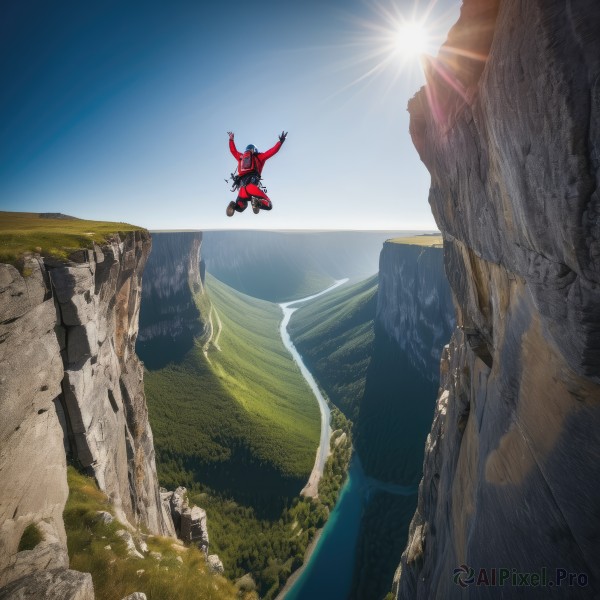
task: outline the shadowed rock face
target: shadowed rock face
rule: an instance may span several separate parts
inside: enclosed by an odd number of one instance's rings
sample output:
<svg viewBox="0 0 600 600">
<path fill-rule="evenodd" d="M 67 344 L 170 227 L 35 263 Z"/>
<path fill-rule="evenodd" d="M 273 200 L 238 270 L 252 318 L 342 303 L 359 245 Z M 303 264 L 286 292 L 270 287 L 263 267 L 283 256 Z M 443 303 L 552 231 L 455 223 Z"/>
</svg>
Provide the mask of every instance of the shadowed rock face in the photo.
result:
<svg viewBox="0 0 600 600">
<path fill-rule="evenodd" d="M 442 349 L 449 339 L 455 323 L 454 309 L 450 291 L 444 271 L 443 251 L 439 248 L 385 242 L 380 256 L 376 322 L 408 357 L 409 361 L 427 377 L 437 383 L 439 375 L 439 363 Z"/>
<path fill-rule="evenodd" d="M 10 265 L 0 265 L 0 404 L 3 409 L 0 437 L 3 451 L 0 455 L 0 586 L 41 569 L 68 567 L 62 512 L 68 495 L 65 450 L 85 467 L 109 497 L 121 522 L 145 525 L 152 533 L 173 535 L 172 522 L 163 514 L 156 475 L 153 443 L 143 389 L 143 368 L 135 353 L 142 273 L 152 243 L 147 232 L 135 232 L 93 251 L 81 251 L 67 264 L 27 257 L 23 276 Z M 45 540 L 32 550 L 17 552 L 22 532 L 28 524 L 36 522 Z"/>
<path fill-rule="evenodd" d="M 597 597 L 600 592 L 600 485 L 596 477 L 600 450 L 600 202 L 600 4 L 594 1 L 465 1 L 461 17 L 438 60 L 429 62 L 427 86 L 410 101 L 411 133 L 419 154 L 431 173 L 430 205 L 445 239 L 445 267 L 456 300 L 458 328 L 441 362 L 442 386 L 432 429 L 428 439 L 419 502 L 396 581 L 398 598 L 497 598 Z M 463 564 L 475 569 L 496 567 L 534 573 L 545 567 L 552 578 L 557 569 L 586 574 L 588 586 L 567 590 L 563 587 L 472 587 L 464 590 L 453 582 L 453 570 Z M 490 54 L 480 69 L 464 55 L 487 48 Z M 460 49 L 461 60 L 450 61 L 450 46 Z"/>
<path fill-rule="evenodd" d="M 153 233 L 153 249 L 145 271 L 143 291 L 143 304 L 140 315 L 140 326 L 137 344 L 137 351 L 147 367 L 151 369 L 159 368 L 171 361 L 176 361 L 193 347 L 194 339 L 203 333 L 202 323 L 193 295 L 202 291 L 204 283 L 204 264 L 200 257 L 202 238 L 202 232 Z"/>
</svg>

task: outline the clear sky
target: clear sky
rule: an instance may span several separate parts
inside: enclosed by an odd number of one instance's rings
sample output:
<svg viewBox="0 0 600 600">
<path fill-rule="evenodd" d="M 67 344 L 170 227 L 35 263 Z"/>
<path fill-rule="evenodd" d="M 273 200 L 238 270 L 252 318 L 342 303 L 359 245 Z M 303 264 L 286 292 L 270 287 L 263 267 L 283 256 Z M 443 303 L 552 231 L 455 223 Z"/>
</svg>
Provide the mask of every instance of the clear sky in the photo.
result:
<svg viewBox="0 0 600 600">
<path fill-rule="evenodd" d="M 427 200 L 429 177 L 410 141 L 406 103 L 424 82 L 417 59 L 400 48 L 407 36 L 396 34 L 401 22 L 425 18 L 429 52 L 434 54 L 458 16 L 461 0 L 301 0 L 271 0 L 208 2 L 176 0 L 22 1 L 5 4 L 0 24 L 0 209 L 39 212 L 61 212 L 84 218 L 130 222 L 153 229 L 277 228 L 282 229 L 435 229 Z M 252 142 L 261 150 L 269 149 L 283 129 L 290 132 L 282 150 L 265 165 L 263 178 L 275 208 L 255 216 L 250 209 L 227 219 L 224 208 L 234 197 L 224 180 L 236 165 L 227 148 L 227 130 L 234 130 L 239 149 Z"/>
</svg>

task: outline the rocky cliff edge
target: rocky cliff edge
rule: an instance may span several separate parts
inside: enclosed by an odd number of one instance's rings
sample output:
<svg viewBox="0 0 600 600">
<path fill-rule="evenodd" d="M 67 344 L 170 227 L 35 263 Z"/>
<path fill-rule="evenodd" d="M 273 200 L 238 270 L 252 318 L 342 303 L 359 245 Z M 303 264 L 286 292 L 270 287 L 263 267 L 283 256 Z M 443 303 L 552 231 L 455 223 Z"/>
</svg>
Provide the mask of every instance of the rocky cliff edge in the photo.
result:
<svg viewBox="0 0 600 600">
<path fill-rule="evenodd" d="M 0 506 L 0 587 L 38 570 L 66 569 L 68 560 L 62 514 L 68 493 L 66 474 L 67 456 L 91 474 L 111 500 L 119 520 L 132 526 L 145 525 L 153 534 L 174 535 L 173 522 L 161 502 L 156 474 L 153 444 L 143 389 L 143 367 L 134 351 L 140 305 L 142 272 L 151 247 L 150 235 L 142 230 L 114 237 L 104 245 L 77 252 L 66 263 L 27 254 L 21 271 L 10 265 L 0 264 L 0 405 L 4 410 L 0 426 L 1 451 L 0 456 L 1 501 Z M 33 523 L 42 534 L 43 541 L 30 550 L 17 551 L 24 529 Z M 92 584 L 89 575 L 73 573 L 73 577 L 80 577 L 82 589 Z"/>
<path fill-rule="evenodd" d="M 409 102 L 412 140 L 431 174 L 430 205 L 445 239 L 445 266 L 456 302 L 458 328 L 441 361 L 442 383 L 432 430 L 428 438 L 418 505 L 395 584 L 398 598 L 596 598 L 600 592 L 600 485 L 597 477 L 600 446 L 600 155 L 600 7 L 595 0 L 560 1 L 464 0 L 460 18 L 437 58 L 427 61 L 427 85 Z M 478 581 L 483 568 L 491 581 L 492 569 L 508 569 L 511 575 L 502 586 Z M 553 583 L 540 584 L 544 572 Z M 556 580 L 558 574 L 569 573 L 568 579 Z"/>
</svg>

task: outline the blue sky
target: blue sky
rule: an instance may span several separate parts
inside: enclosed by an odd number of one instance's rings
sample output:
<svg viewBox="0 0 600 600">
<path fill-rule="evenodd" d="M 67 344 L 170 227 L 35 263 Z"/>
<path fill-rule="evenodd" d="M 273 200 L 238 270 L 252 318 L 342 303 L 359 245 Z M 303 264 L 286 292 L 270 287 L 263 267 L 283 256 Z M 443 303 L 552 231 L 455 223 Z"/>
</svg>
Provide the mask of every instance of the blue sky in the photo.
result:
<svg viewBox="0 0 600 600">
<path fill-rule="evenodd" d="M 425 229 L 436 228 L 427 201 L 429 177 L 410 141 L 406 103 L 424 82 L 417 61 L 391 51 L 399 21 L 426 16 L 432 54 L 458 16 L 460 0 L 360 1 L 356 0 L 223 2 L 215 3 L 175 1 L 33 2 L 24 1 L 4 6 L 0 29 L 0 209 L 40 212 L 61 212 L 84 218 L 132 222 L 153 229 L 273 228 L 278 229 Z M 230 219 L 225 216 L 225 206 L 234 197 L 224 179 L 236 167 L 227 147 L 227 130 L 235 131 L 238 148 L 253 142 L 261 151 L 274 144 L 282 128 L 290 133 L 280 153 L 269 161 L 262 173 L 275 209 L 256 216 L 249 210 Z"/>
</svg>

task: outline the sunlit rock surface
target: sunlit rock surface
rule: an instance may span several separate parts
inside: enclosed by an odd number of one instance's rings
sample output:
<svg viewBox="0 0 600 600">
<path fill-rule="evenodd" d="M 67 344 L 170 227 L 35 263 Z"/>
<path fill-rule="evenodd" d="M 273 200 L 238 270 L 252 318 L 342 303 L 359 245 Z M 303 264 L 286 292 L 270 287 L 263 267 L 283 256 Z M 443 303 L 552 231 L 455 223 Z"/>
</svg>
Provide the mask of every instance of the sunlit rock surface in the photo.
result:
<svg viewBox="0 0 600 600">
<path fill-rule="evenodd" d="M 92 472 L 101 489 L 107 493 L 120 521 L 133 524 L 144 523 L 152 532 L 168 534 L 173 532 L 164 521 L 157 482 L 152 434 L 149 426 L 143 386 L 143 369 L 135 351 L 141 295 L 142 272 L 151 248 L 151 240 L 146 233 L 137 232 L 83 257 L 82 263 L 51 268 L 49 274 L 59 311 L 59 329 L 63 330 L 66 341 L 65 374 L 63 389 L 69 449 L 82 465 Z"/>
<path fill-rule="evenodd" d="M 162 509 L 157 481 L 152 434 L 149 426 L 143 387 L 143 368 L 135 352 L 141 294 L 141 275 L 152 244 L 147 232 L 135 231 L 94 250 L 77 252 L 67 264 L 33 256 L 26 258 L 22 275 L 11 265 L 0 265 L 0 404 L 4 412 L 0 428 L 0 587 L 41 570 L 67 568 L 68 560 L 62 514 L 67 497 L 66 454 L 84 467 L 108 496 L 121 522 L 144 527 L 155 534 L 175 535 L 171 519 Z M 22 533 L 29 524 L 36 524 L 43 539 L 35 548 L 17 552 Z M 58 576 L 57 585 L 71 585 L 71 578 Z M 34 581 L 39 588 L 43 578 Z"/>
<path fill-rule="evenodd" d="M 31 256 L 25 262 L 24 269 L 30 274 L 24 278 L 14 266 L 0 264 L 0 406 L 2 410 L 0 431 L 0 587 L 37 569 L 67 567 L 68 561 L 62 513 L 68 493 L 63 432 L 58 416 L 64 371 L 59 342 L 55 333 L 57 314 L 43 264 Z M 33 549 L 17 552 L 24 529 L 36 522 L 45 539 Z"/>
<path fill-rule="evenodd" d="M 48 570 L 41 570 L 13 582 L 0 590 L 0 600 L 95 600 L 94 591 L 91 574 L 72 570 L 62 569 L 52 569 Z"/>
<path fill-rule="evenodd" d="M 413 141 L 432 177 L 429 201 L 445 240 L 445 267 L 456 300 L 458 328 L 441 363 L 442 385 L 432 430 L 428 439 L 419 502 L 395 584 L 398 598 L 596 598 L 600 593 L 600 485 L 597 478 L 600 447 L 600 207 L 598 187 L 600 173 L 600 5 L 595 1 L 465 1 L 460 19 L 438 59 L 428 62 L 428 85 L 409 102 Z M 495 567 L 523 573 L 544 573 L 556 584 L 557 570 L 579 575 L 573 586 L 525 585 L 477 586 L 471 580 L 462 588 L 469 571 Z M 487 62 L 476 59 L 489 54 Z"/>
</svg>

